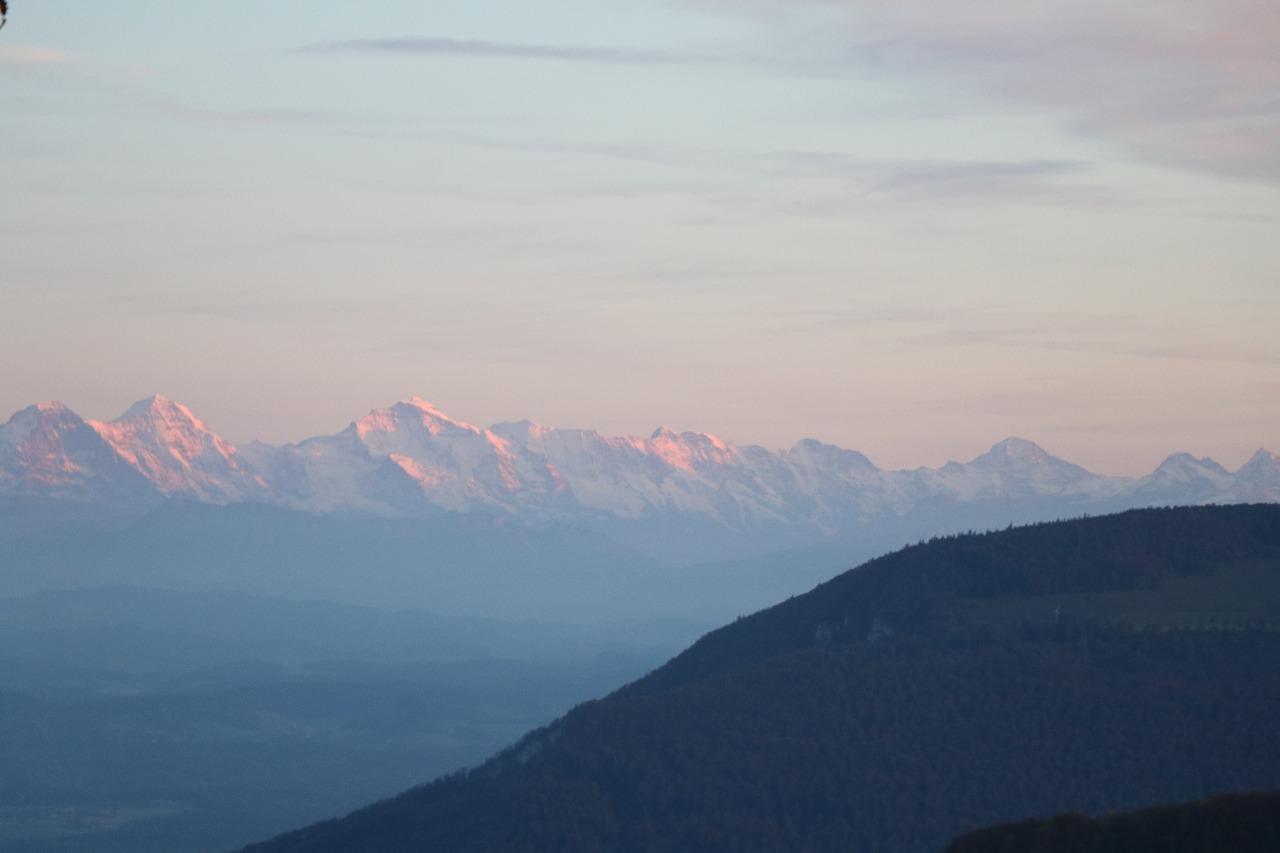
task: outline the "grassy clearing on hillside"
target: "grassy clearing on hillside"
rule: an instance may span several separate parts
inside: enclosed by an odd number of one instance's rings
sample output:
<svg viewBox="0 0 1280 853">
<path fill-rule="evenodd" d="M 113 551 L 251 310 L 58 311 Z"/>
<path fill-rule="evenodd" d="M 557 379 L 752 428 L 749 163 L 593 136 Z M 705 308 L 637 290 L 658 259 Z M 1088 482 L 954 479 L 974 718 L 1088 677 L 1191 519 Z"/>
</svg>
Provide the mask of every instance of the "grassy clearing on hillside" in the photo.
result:
<svg viewBox="0 0 1280 853">
<path fill-rule="evenodd" d="M 1203 574 L 1169 576 L 1155 589 L 1143 589 L 966 600 L 961 617 L 969 623 L 1000 625 L 1027 623 L 1035 625 L 1051 624 L 1063 618 L 1145 629 L 1257 629 L 1280 630 L 1280 559 L 1226 562 Z"/>
</svg>

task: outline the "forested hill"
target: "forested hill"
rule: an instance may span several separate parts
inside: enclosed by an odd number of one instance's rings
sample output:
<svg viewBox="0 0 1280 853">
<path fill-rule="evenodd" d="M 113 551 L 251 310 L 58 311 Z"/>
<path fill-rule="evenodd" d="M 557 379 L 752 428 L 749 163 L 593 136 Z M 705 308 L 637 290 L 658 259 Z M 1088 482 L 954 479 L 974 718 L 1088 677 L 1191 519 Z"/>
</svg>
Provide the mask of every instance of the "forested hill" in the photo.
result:
<svg viewBox="0 0 1280 853">
<path fill-rule="evenodd" d="M 1143 511 L 930 541 L 868 563 L 794 599 L 715 631 L 656 672 L 604 699 L 585 704 L 473 771 L 448 777 L 355 813 L 248 849 L 259 851 L 346 851 L 851 850 L 937 853 L 954 837 L 974 827 L 1069 811 L 1097 814 L 1230 791 L 1280 787 L 1280 732 L 1273 719 L 1280 702 L 1280 508 L 1275 505 Z"/>
<path fill-rule="evenodd" d="M 950 844 L 945 853 L 1133 853 L 1137 851 L 1161 851 L 1165 853 L 1274 853 L 1280 849 L 1280 791 L 1222 795 L 1192 802 L 1160 806 L 1090 819 L 1080 814 L 1066 814 L 1051 818 L 1004 824 L 968 833 Z"/>
<path fill-rule="evenodd" d="M 834 641 L 854 642 L 900 632 L 933 632 L 961 625 L 1096 621 L 1151 628 L 1191 628 L 1214 619 L 1229 619 L 1241 625 L 1280 624 L 1280 573 L 1263 567 L 1259 576 L 1252 561 L 1280 559 L 1280 505 L 1262 504 L 1134 510 L 1119 514 L 1011 528 L 1003 531 L 938 538 L 874 559 L 799 596 L 713 631 L 658 671 L 627 689 L 644 689 L 708 675 L 766 657 Z"/>
</svg>

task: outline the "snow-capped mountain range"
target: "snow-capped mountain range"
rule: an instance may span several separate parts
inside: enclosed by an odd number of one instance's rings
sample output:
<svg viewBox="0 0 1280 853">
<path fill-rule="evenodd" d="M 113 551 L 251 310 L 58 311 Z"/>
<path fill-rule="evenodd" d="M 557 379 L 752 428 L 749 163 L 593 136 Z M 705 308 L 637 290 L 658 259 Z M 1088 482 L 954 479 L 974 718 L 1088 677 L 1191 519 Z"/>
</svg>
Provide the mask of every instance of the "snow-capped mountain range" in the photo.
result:
<svg viewBox="0 0 1280 853">
<path fill-rule="evenodd" d="M 138 403 L 111 422 L 86 421 L 59 403 L 42 403 L 17 412 L 0 429 L 0 496 L 10 501 L 32 499 L 144 508 L 174 498 L 217 504 L 263 504 L 317 514 L 401 517 L 483 512 L 534 525 L 679 517 L 731 531 L 764 528 L 793 531 L 792 542 L 804 542 L 933 509 L 1015 504 L 1061 514 L 1103 512 L 1135 506 L 1280 501 L 1280 456 L 1261 449 L 1235 473 L 1212 461 L 1174 453 L 1146 478 L 1104 477 L 1054 457 L 1031 442 L 1011 437 L 970 462 L 904 471 L 881 470 L 860 453 L 807 439 L 784 451 L 734 445 L 712 435 L 660 429 L 649 437 L 608 437 L 589 430 L 549 428 L 526 421 L 482 428 L 457 421 L 417 397 L 371 412 L 339 433 L 278 447 L 255 442 L 237 449 L 211 431 L 184 406 L 158 395 Z"/>
</svg>

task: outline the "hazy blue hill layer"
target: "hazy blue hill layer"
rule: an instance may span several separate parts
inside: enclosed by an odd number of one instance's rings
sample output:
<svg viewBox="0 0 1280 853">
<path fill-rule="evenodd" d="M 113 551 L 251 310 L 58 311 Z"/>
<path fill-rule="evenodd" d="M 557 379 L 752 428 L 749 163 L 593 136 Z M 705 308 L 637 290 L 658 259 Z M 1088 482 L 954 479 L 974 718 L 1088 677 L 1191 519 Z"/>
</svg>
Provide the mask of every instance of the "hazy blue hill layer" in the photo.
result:
<svg viewBox="0 0 1280 853">
<path fill-rule="evenodd" d="M 934 851 L 972 827 L 1065 811 L 1100 813 L 1228 791 L 1280 787 L 1280 611 L 1275 604 L 1280 562 L 1280 506 L 1243 506 L 1153 510 L 932 541 L 868 563 L 796 598 L 711 633 L 661 669 L 607 698 L 581 706 L 472 772 L 453 775 L 354 813 L 248 849 L 255 851 L 498 851 L 695 850 Z"/>
<path fill-rule="evenodd" d="M 40 593 L 0 603 L 0 853 L 214 853 L 393 794 L 423 779 L 478 762 L 531 728 L 554 718 L 585 697 L 599 695 L 660 662 L 679 646 L 626 641 L 620 634 L 542 623 L 507 623 L 425 612 L 376 610 L 332 603 L 278 600 L 228 593 L 113 587 Z"/>
<path fill-rule="evenodd" d="M 384 608 L 412 608 L 500 619 L 608 624 L 665 619 L 697 622 L 704 629 L 802 590 L 890 546 L 852 552 L 823 544 L 801 552 L 708 566 L 667 566 L 620 545 L 599 530 L 583 526 L 522 527 L 508 519 L 475 513 L 399 519 L 322 516 L 252 504 L 212 505 L 173 500 L 127 522 L 108 523 L 67 515 L 74 507 L 58 503 L 36 521 L 0 499 L 0 596 L 22 596 L 42 591 L 123 584 L 183 590 L 212 589 L 271 597 L 319 599 Z M 703 530 L 690 523 L 689 537 L 698 538 Z"/>
<path fill-rule="evenodd" d="M 1048 819 L 1037 819 L 976 830 L 957 839 L 947 848 L 947 853 L 1133 853 L 1137 851 L 1160 851 L 1164 853 L 1272 853 L 1280 849 L 1280 791 L 1221 795 L 1192 802 L 1160 806 L 1090 819 L 1080 814 L 1067 814 Z"/>
</svg>

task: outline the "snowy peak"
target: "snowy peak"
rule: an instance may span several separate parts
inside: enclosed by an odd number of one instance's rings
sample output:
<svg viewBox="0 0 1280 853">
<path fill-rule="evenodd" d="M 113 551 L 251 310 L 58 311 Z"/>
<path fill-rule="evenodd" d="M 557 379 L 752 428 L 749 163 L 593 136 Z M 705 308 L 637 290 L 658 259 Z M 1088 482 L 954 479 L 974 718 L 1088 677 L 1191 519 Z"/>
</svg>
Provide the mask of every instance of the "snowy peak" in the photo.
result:
<svg viewBox="0 0 1280 853">
<path fill-rule="evenodd" d="M 1238 472 L 1239 475 L 1252 476 L 1261 475 L 1268 476 L 1273 472 L 1280 471 L 1280 456 L 1260 447 Z"/>
<path fill-rule="evenodd" d="M 228 503 L 260 498 L 266 491 L 265 482 L 240 463 L 234 447 L 210 430 L 184 406 L 159 394 L 137 402 L 118 418 L 110 422 L 88 422 L 120 457 L 145 477 L 165 495 L 191 497 L 211 503 Z"/>
<path fill-rule="evenodd" d="M 809 467 L 825 466 L 834 470 L 841 468 L 866 472 L 874 472 L 879 470 L 864 454 L 853 450 L 848 450 L 812 439 L 803 439 L 795 444 L 788 453 L 788 457 L 804 460 Z"/>
<path fill-rule="evenodd" d="M 145 477 L 133 470 L 93 428 L 61 403 L 47 401 L 16 413 L 0 430 L 0 492 L 45 498 L 97 501 L 108 501 L 118 497 L 142 501 L 154 495 L 154 490 Z"/>
<path fill-rule="evenodd" d="M 128 408 L 120 417 L 116 418 L 113 422 L 117 423 L 146 418 L 173 421 L 182 421 L 199 423 L 187 408 L 162 395 L 155 395 L 138 401 Z"/>
<path fill-rule="evenodd" d="M 921 476 L 933 494 L 962 501 L 1039 498 L 1052 496 L 1078 498 L 1104 498 L 1128 487 L 1128 480 L 1096 476 L 1083 468 L 1055 457 L 1033 442 L 1017 438 L 1009 438 L 996 444 L 986 453 L 965 464 L 949 462 L 932 475 L 925 469 L 914 473 Z"/>
<path fill-rule="evenodd" d="M 527 446 L 547 439 L 555 430 L 526 419 L 518 422 L 507 422 L 493 425 L 489 428 L 489 432 L 503 440 Z"/>
<path fill-rule="evenodd" d="M 1229 472 L 1213 459 L 1207 457 L 1203 458 L 1197 458 L 1186 452 L 1170 454 L 1156 469 L 1155 475 L 1166 474 L 1179 476 L 1203 474 L 1207 473 L 1216 476 L 1229 476 Z"/>
<path fill-rule="evenodd" d="M 84 428 L 84 422 L 73 412 L 58 402 L 44 402 L 16 412 L 0 430 L 0 452 L 13 461 L 25 459 L 30 463 L 44 461 L 52 464 L 55 458 L 66 452 L 65 442 L 67 438 Z"/>
<path fill-rule="evenodd" d="M 1259 449 L 1251 458 L 1236 474 L 1237 494 L 1242 500 L 1270 502 L 1280 500 L 1280 456 L 1264 449 Z"/>
<path fill-rule="evenodd" d="M 1260 448 L 1234 475 L 1210 458 L 1198 459 L 1186 453 L 1172 454 L 1150 475 L 1142 480 L 1134 496 L 1158 504 L 1228 502 L 1269 502 L 1280 501 L 1280 456 Z"/>
<path fill-rule="evenodd" d="M 736 450 L 724 440 L 712 435 L 693 432 L 677 433 L 664 427 L 655 431 L 645 444 L 644 449 L 673 468 L 692 471 L 711 466 L 728 466 L 738 463 Z"/>
<path fill-rule="evenodd" d="M 156 395 L 135 404 L 113 422 L 87 422 L 59 403 L 45 403 L 19 411 L 0 430 L 0 495 L 143 504 L 174 495 L 210 503 L 263 502 L 307 512 L 420 517 L 446 512 L 481 513 L 533 526 L 554 524 L 636 526 L 638 538 L 660 549 L 671 530 L 712 532 L 747 549 L 751 536 L 773 536 L 792 545 L 925 519 L 936 526 L 947 513 L 968 519 L 1022 520 L 1157 504 L 1280 500 L 1280 457 L 1261 450 L 1234 475 L 1211 460 L 1176 453 L 1143 480 L 1100 476 L 1057 458 L 1029 440 L 1009 437 L 972 461 L 910 471 L 882 471 L 861 453 L 807 439 L 787 451 L 735 445 L 714 435 L 660 428 L 648 436 L 604 436 L 589 430 L 552 428 L 525 421 L 483 428 L 452 418 L 419 396 L 373 410 L 338 433 L 280 447 L 252 443 L 237 451 L 178 402 Z"/>
<path fill-rule="evenodd" d="M 1021 438 L 1011 437 L 996 444 L 986 453 L 974 459 L 971 465 L 984 468 L 1019 469 L 1042 467 L 1067 467 L 1086 473 L 1083 469 L 1073 465 L 1053 456 L 1041 447 L 1033 442 Z"/>
<path fill-rule="evenodd" d="M 354 424 L 357 434 L 363 439 L 371 433 L 425 432 L 433 436 L 477 435 L 482 431 L 475 426 L 451 419 L 427 401 L 415 396 L 407 400 L 399 402 L 389 408 L 376 409 Z"/>
<path fill-rule="evenodd" d="M 495 433 L 451 418 L 421 397 L 412 397 L 388 408 L 372 410 L 365 418 L 352 424 L 348 430 L 370 459 L 388 459 L 415 483 L 428 504 L 444 510 L 463 511 L 501 506 L 513 502 L 512 496 L 543 494 L 546 475 L 513 452 L 510 441 Z M 359 499 L 366 504 L 376 501 L 376 496 L 367 493 Z"/>
<path fill-rule="evenodd" d="M 1232 499 L 1232 475 L 1214 460 L 1207 458 L 1197 458 L 1187 453 L 1175 453 L 1166 458 L 1154 472 L 1141 480 L 1135 495 L 1151 504 L 1190 503 L 1205 503 Z"/>
<path fill-rule="evenodd" d="M 422 413 L 423 417 L 442 424 L 446 424 L 469 431 L 477 431 L 477 427 L 452 419 L 428 401 L 418 396 L 414 395 L 407 400 L 401 401 L 395 406 L 413 409 Z"/>
<path fill-rule="evenodd" d="M 59 401 L 44 401 L 16 414 L 15 419 L 26 414 L 26 420 L 33 424 L 49 425 L 61 423 L 74 425 L 82 422 L 81 418 Z"/>
<path fill-rule="evenodd" d="M 173 458 L 181 467 L 189 469 L 193 461 L 211 450 L 226 459 L 234 454 L 234 448 L 210 430 L 185 407 L 162 396 L 157 395 L 137 402 L 122 415 L 109 423 L 89 422 L 124 455 L 131 455 L 139 443 Z"/>
<path fill-rule="evenodd" d="M 47 432 L 61 429 L 72 428 L 81 419 L 59 402 L 43 402 L 28 407 L 13 414 L 9 420 L 0 430 L 0 446 L 14 448 L 28 441 L 38 430 Z"/>
</svg>

